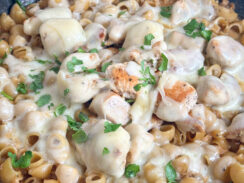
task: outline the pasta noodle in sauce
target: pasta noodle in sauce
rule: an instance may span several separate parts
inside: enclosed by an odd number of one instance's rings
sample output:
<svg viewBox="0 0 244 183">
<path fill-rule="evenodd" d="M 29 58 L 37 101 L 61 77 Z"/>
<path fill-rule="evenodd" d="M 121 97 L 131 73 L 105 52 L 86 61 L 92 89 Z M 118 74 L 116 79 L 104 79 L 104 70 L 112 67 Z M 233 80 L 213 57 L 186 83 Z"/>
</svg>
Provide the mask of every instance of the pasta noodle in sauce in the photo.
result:
<svg viewBox="0 0 244 183">
<path fill-rule="evenodd" d="M 154 183 L 196 183 L 244 183 L 244 31 L 244 20 L 239 19 L 233 4 L 225 0 L 221 2 L 212 0 L 49 0 L 41 0 L 26 7 L 18 1 L 12 7 L 9 14 L 3 12 L 0 16 L 0 183 Z"/>
</svg>

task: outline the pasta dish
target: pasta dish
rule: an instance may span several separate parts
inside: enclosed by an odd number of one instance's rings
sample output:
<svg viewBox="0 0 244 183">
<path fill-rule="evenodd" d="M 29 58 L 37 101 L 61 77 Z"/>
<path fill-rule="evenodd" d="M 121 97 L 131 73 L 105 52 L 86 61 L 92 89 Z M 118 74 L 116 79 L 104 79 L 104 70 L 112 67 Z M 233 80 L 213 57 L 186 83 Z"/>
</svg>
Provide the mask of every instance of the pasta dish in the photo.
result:
<svg viewBox="0 0 244 183">
<path fill-rule="evenodd" d="M 17 0 L 8 13 L 1 13 L 0 18 L 0 183 L 244 183 L 244 20 L 240 19 L 235 11 L 235 5 L 225 0 L 218 2 L 214 0 L 43 0 L 26 6 Z"/>
</svg>

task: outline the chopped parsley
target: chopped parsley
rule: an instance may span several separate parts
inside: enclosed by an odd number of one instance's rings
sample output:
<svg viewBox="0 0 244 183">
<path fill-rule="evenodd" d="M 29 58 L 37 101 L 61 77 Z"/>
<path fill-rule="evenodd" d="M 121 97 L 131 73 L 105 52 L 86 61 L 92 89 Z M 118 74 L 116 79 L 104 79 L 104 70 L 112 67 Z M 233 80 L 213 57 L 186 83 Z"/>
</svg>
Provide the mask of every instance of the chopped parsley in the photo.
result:
<svg viewBox="0 0 244 183">
<path fill-rule="evenodd" d="M 16 0 L 16 2 L 20 7 L 23 11 L 26 11 L 26 8 L 25 7 L 20 0 Z"/>
<path fill-rule="evenodd" d="M 101 68 L 101 72 L 105 72 L 108 67 L 108 66 L 112 64 L 112 62 L 107 62 L 103 64 Z"/>
<path fill-rule="evenodd" d="M 37 59 L 36 61 L 41 64 L 45 65 L 46 64 L 52 64 L 53 62 L 49 60 L 45 60 Z"/>
<path fill-rule="evenodd" d="M 119 51 L 124 51 L 126 49 L 124 48 L 119 48 Z"/>
<path fill-rule="evenodd" d="M 1 94 L 2 95 L 6 98 L 12 101 L 15 99 L 6 93 L 7 92 L 2 91 Z"/>
<path fill-rule="evenodd" d="M 144 50 L 144 46 L 143 45 L 139 47 L 142 48 L 140 49 Z"/>
<path fill-rule="evenodd" d="M 55 55 L 54 55 L 56 66 L 52 67 L 50 70 L 55 72 L 57 74 L 59 71 L 61 64 L 61 63 L 57 56 Z"/>
<path fill-rule="evenodd" d="M 74 131 L 78 131 L 82 125 L 82 123 L 80 123 L 74 120 L 71 116 L 67 115 L 66 114 L 67 121 L 70 128 Z"/>
<path fill-rule="evenodd" d="M 83 143 L 87 141 L 88 137 L 86 133 L 85 134 L 84 130 L 80 129 L 77 131 L 72 135 L 72 139 L 77 143 Z"/>
<path fill-rule="evenodd" d="M 105 121 L 104 126 L 104 133 L 107 133 L 116 131 L 121 125 L 122 124 L 114 124 L 107 121 Z"/>
<path fill-rule="evenodd" d="M 168 6 L 166 7 L 161 7 L 160 15 L 167 18 L 170 18 L 172 14 L 171 12 L 172 10 L 172 6 Z"/>
<path fill-rule="evenodd" d="M 60 68 L 60 66 L 56 66 L 54 67 L 53 67 L 49 70 L 56 72 L 54 73 L 58 73 Z"/>
<path fill-rule="evenodd" d="M 156 79 L 155 76 L 152 75 L 150 71 L 150 68 L 148 67 L 145 68 L 144 63 L 144 61 L 142 61 L 141 66 L 141 71 L 140 71 L 143 76 L 144 77 L 139 79 L 143 81 L 143 82 L 138 84 L 134 86 L 135 91 L 138 91 L 142 88 L 140 87 L 144 87 L 150 84 L 153 85 L 157 84 L 156 83 Z"/>
<path fill-rule="evenodd" d="M 84 49 L 80 48 L 79 47 L 77 51 L 79 52 L 77 53 L 86 53 L 86 51 Z"/>
<path fill-rule="evenodd" d="M 17 86 L 16 91 L 17 89 L 18 93 L 23 94 L 27 94 L 28 88 L 27 90 L 27 85 L 24 83 L 19 83 Z"/>
<path fill-rule="evenodd" d="M 78 117 L 81 121 L 82 122 L 84 123 L 88 121 L 89 119 L 89 118 L 85 113 L 81 112 L 80 112 L 78 116 Z"/>
<path fill-rule="evenodd" d="M 68 64 L 66 65 L 69 72 L 72 72 L 70 73 L 74 72 L 74 69 L 76 65 L 82 65 L 83 63 L 83 61 L 76 58 L 77 57 L 72 57 L 72 60 L 66 63 Z"/>
<path fill-rule="evenodd" d="M 59 104 L 55 109 L 54 116 L 55 114 L 55 117 L 62 115 L 65 111 L 66 110 L 66 106 L 63 104 Z"/>
<path fill-rule="evenodd" d="M 98 53 L 98 50 L 96 48 L 92 48 L 94 49 L 89 50 L 89 53 Z"/>
<path fill-rule="evenodd" d="M 109 149 L 106 147 L 104 147 L 103 150 L 102 154 L 105 155 L 110 153 Z"/>
<path fill-rule="evenodd" d="M 168 64 L 168 59 L 162 52 L 161 54 L 162 62 L 161 63 L 158 69 L 158 70 L 162 72 L 167 70 Z"/>
<path fill-rule="evenodd" d="M 168 183 L 176 183 L 176 172 L 174 168 L 171 163 L 171 161 L 169 161 L 165 167 L 165 173 Z"/>
<path fill-rule="evenodd" d="M 3 64 L 5 59 L 7 58 L 7 54 L 6 51 L 4 55 L 1 59 L 0 57 L 0 64 Z"/>
<path fill-rule="evenodd" d="M 148 34 L 144 37 L 144 45 L 151 45 L 151 41 L 156 37 L 152 36 L 154 35 L 150 33 Z"/>
<path fill-rule="evenodd" d="M 138 165 L 134 164 L 130 164 L 126 166 L 125 171 L 125 177 L 130 178 L 131 178 L 135 177 L 138 172 L 140 171 L 140 167 Z"/>
<path fill-rule="evenodd" d="M 29 75 L 33 80 L 33 81 L 30 85 L 30 87 L 29 85 L 30 90 L 35 91 L 33 92 L 38 93 L 38 89 L 39 90 L 43 88 L 43 82 L 45 75 L 44 71 L 41 71 L 39 74 L 35 75 L 33 75 L 29 74 Z"/>
<path fill-rule="evenodd" d="M 105 47 L 106 46 L 104 40 L 101 44 L 102 47 Z"/>
<path fill-rule="evenodd" d="M 38 107 L 42 107 L 47 104 L 51 101 L 51 95 L 47 94 L 43 95 L 36 101 L 36 103 Z"/>
<path fill-rule="evenodd" d="M 136 101 L 133 99 L 126 99 L 125 101 L 130 104 L 132 104 Z"/>
<path fill-rule="evenodd" d="M 64 90 L 64 96 L 67 96 L 70 90 L 67 88 Z"/>
<path fill-rule="evenodd" d="M 51 108 L 52 107 L 54 107 L 54 104 L 52 103 L 51 102 L 48 106 L 49 111 Z"/>
<path fill-rule="evenodd" d="M 120 11 L 118 15 L 119 17 L 126 13 L 126 11 Z"/>
<path fill-rule="evenodd" d="M 98 73 L 96 69 L 88 69 L 87 67 L 83 66 L 82 68 L 83 72 L 91 74 L 92 73 Z"/>
<path fill-rule="evenodd" d="M 204 67 L 200 68 L 198 71 L 198 75 L 201 76 L 205 76 L 206 75 L 206 71 L 205 71 Z"/>
<path fill-rule="evenodd" d="M 17 161 L 17 157 L 16 154 L 11 153 L 13 152 L 8 152 L 8 157 L 10 157 L 12 166 L 15 168 L 25 168 L 29 167 L 30 163 L 31 163 L 32 153 L 31 151 L 26 151 L 24 155 L 22 155 Z"/>
<path fill-rule="evenodd" d="M 65 56 L 69 56 L 70 54 L 70 52 L 69 51 L 65 51 Z"/>
<path fill-rule="evenodd" d="M 209 41 L 210 40 L 212 35 L 212 31 L 211 30 L 207 30 L 204 28 L 206 28 L 203 22 L 199 23 L 195 20 L 197 19 L 192 19 L 188 24 L 183 27 L 185 31 L 186 35 L 193 38 L 200 37 L 204 38 L 204 39 Z"/>
</svg>

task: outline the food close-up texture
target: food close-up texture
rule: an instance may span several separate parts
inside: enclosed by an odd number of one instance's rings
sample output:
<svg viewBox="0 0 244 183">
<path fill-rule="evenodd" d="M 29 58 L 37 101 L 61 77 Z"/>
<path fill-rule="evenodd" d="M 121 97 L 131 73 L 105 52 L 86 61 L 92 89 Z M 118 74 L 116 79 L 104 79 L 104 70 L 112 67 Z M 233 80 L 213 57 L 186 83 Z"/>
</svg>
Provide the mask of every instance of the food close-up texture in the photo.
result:
<svg viewBox="0 0 244 183">
<path fill-rule="evenodd" d="M 224 0 L 220 2 L 213 0 L 41 0 L 35 3 L 25 4 L 18 0 L 7 11 L 0 14 L 0 183 L 244 183 L 244 21 L 235 10 L 238 5 Z"/>
</svg>

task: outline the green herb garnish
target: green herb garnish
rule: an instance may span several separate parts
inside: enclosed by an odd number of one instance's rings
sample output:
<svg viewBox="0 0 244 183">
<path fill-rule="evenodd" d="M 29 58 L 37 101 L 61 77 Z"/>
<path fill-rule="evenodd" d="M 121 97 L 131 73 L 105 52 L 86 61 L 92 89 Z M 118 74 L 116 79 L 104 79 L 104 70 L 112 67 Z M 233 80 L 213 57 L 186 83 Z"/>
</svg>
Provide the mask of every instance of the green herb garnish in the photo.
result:
<svg viewBox="0 0 244 183">
<path fill-rule="evenodd" d="M 72 135 L 72 139 L 77 143 L 83 143 L 87 141 L 88 137 L 86 133 L 81 129 L 80 128 L 77 132 Z"/>
<path fill-rule="evenodd" d="M 6 98 L 12 101 L 15 99 L 6 93 L 7 92 L 2 91 L 1 94 L 2 95 Z"/>
<path fill-rule="evenodd" d="M 55 114 L 55 117 L 62 115 L 65 111 L 66 110 L 66 106 L 62 104 L 59 104 L 55 109 L 54 116 Z"/>
<path fill-rule="evenodd" d="M 41 71 L 39 74 L 35 75 L 30 75 L 32 74 L 28 75 L 33 79 L 33 81 L 30 85 L 30 87 L 29 85 L 30 90 L 34 91 L 35 93 L 39 92 L 37 91 L 43 88 L 43 82 L 45 75 L 44 71 Z"/>
<path fill-rule="evenodd" d="M 82 122 L 84 123 L 88 121 L 89 119 L 89 118 L 85 113 L 81 112 L 80 112 L 78 116 L 78 117 L 81 121 Z"/>
<path fill-rule="evenodd" d="M 205 76 L 206 75 L 206 71 L 205 71 L 204 67 L 200 68 L 198 71 L 198 75 L 201 76 Z"/>
<path fill-rule="evenodd" d="M 98 50 L 96 48 L 92 48 L 94 49 L 89 50 L 89 53 L 98 53 Z"/>
<path fill-rule="evenodd" d="M 104 147 L 103 150 L 102 154 L 105 155 L 110 153 L 109 149 L 106 147 Z"/>
<path fill-rule="evenodd" d="M 134 164 L 130 164 L 126 166 L 125 171 L 125 175 L 127 178 L 131 178 L 135 177 L 138 172 L 140 171 L 140 167 L 138 165 Z"/>
<path fill-rule="evenodd" d="M 119 17 L 126 13 L 126 11 L 120 11 L 118 15 Z"/>
<path fill-rule="evenodd" d="M 158 69 L 158 70 L 162 72 L 167 70 L 168 64 L 168 58 L 162 53 L 161 55 L 162 61 Z"/>
<path fill-rule="evenodd" d="M 10 157 L 12 165 L 15 168 L 25 168 L 29 167 L 30 163 L 31 163 L 32 153 L 31 151 L 26 151 L 24 155 L 23 155 L 17 160 L 16 154 L 11 153 L 13 152 L 8 152 L 8 157 Z"/>
<path fill-rule="evenodd" d="M 66 65 L 69 72 L 72 72 L 70 73 L 74 72 L 74 69 L 76 65 L 82 65 L 83 63 L 83 61 L 76 58 L 77 57 L 72 57 L 72 60 L 68 62 L 67 63 Z"/>
<path fill-rule="evenodd" d="M 40 107 L 41 107 L 47 104 L 51 101 L 51 95 L 47 94 L 43 95 L 36 101 L 37 106 Z"/>
<path fill-rule="evenodd" d="M 101 68 L 101 72 L 105 72 L 108 67 L 108 66 L 112 64 L 112 62 L 107 62 L 103 64 Z"/>
<path fill-rule="evenodd" d="M 171 12 L 172 10 L 172 6 L 168 6 L 166 7 L 161 7 L 160 15 L 167 18 L 170 18 L 172 14 Z"/>
<path fill-rule="evenodd" d="M 67 115 L 66 114 L 67 121 L 70 128 L 74 131 L 78 131 L 82 125 L 82 123 L 80 123 L 74 120 L 71 116 Z"/>
<path fill-rule="evenodd" d="M 105 121 L 104 126 L 104 133 L 107 133 L 116 131 L 121 125 L 122 124 L 114 124 L 107 121 Z"/>
<path fill-rule="evenodd" d="M 77 51 L 79 52 L 77 53 L 86 53 L 86 51 L 84 49 L 80 48 L 79 47 Z"/>
<path fill-rule="evenodd" d="M 45 65 L 46 64 L 52 64 L 53 62 L 49 60 L 45 60 L 37 59 L 36 61 L 41 64 Z"/>
<path fill-rule="evenodd" d="M 64 96 L 67 96 L 70 90 L 67 88 L 64 90 Z"/>
<path fill-rule="evenodd" d="M 16 2 L 20 7 L 23 11 L 26 11 L 26 8 L 25 7 L 20 0 L 16 0 Z"/>
<path fill-rule="evenodd" d="M 139 79 L 143 81 L 143 82 L 138 84 L 134 86 L 135 91 L 138 91 L 142 88 L 140 87 L 144 87 L 148 85 L 149 84 L 154 85 L 156 84 L 156 80 L 155 76 L 152 75 L 150 71 L 150 68 L 148 67 L 145 68 L 144 65 L 144 61 L 142 61 L 141 66 L 141 71 L 140 71 L 143 76 L 144 77 Z"/>
<path fill-rule="evenodd" d="M 174 168 L 171 163 L 171 160 L 170 163 L 169 161 L 165 167 L 165 173 L 168 183 L 176 183 L 176 175 L 177 177 L 176 172 Z"/>
<path fill-rule="evenodd" d="M 16 91 L 17 89 L 18 93 L 23 94 L 27 94 L 28 88 L 27 90 L 27 85 L 24 83 L 19 83 L 17 86 Z"/>
<path fill-rule="evenodd" d="M 156 37 L 152 36 L 154 35 L 150 33 L 148 34 L 144 37 L 144 45 L 151 45 L 151 41 Z"/>
<path fill-rule="evenodd" d="M 1 58 L 0 59 L 0 65 L 4 63 L 4 61 L 7 57 L 7 53 L 5 52 L 4 56 Z"/>
<path fill-rule="evenodd" d="M 96 69 L 88 69 L 87 67 L 83 66 L 82 68 L 83 72 L 91 74 L 92 73 L 98 73 Z"/>
</svg>

